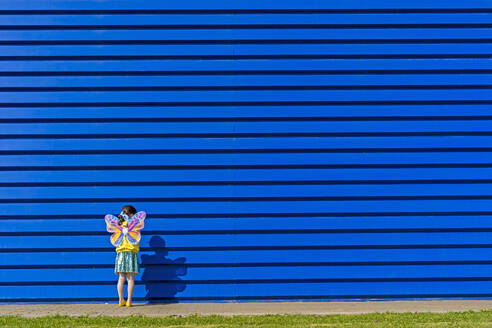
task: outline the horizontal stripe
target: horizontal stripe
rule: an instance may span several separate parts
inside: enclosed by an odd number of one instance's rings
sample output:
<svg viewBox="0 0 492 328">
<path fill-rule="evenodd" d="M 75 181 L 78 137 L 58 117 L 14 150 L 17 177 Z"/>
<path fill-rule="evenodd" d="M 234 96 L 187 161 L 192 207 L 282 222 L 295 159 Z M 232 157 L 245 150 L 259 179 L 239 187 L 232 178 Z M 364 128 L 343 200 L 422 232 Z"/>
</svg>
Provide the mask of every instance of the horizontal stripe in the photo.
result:
<svg viewBox="0 0 492 328">
<path fill-rule="evenodd" d="M 302 267 L 306 266 L 313 267 L 320 267 L 327 266 L 332 267 L 345 266 L 354 267 L 354 272 L 360 266 L 366 267 L 377 266 L 425 266 L 446 266 L 459 265 L 471 266 L 478 265 L 491 265 L 492 261 L 392 261 L 370 262 L 319 262 L 296 262 L 274 263 L 265 262 L 251 263 L 160 263 L 142 263 L 141 267 L 152 269 L 163 267 L 210 268 L 224 268 L 275 267 Z M 17 270 L 40 269 L 50 270 L 55 269 L 102 269 L 113 268 L 113 264 L 48 264 L 44 265 L 4 265 L 0 266 L 4 270 L 11 270 L 14 274 L 18 272 Z M 483 270 L 489 270 L 487 267 Z"/>
<path fill-rule="evenodd" d="M 395 294 L 379 295 L 375 297 L 372 295 L 342 295 L 327 295 L 305 296 L 294 295 L 290 296 L 273 296 L 257 297 L 253 296 L 243 297 L 155 297 L 133 297 L 133 302 L 166 303 L 208 301 L 222 302 L 239 301 L 283 300 L 292 301 L 318 300 L 320 301 L 337 300 L 341 301 L 348 300 L 359 300 L 362 298 L 369 298 L 372 300 L 403 300 L 419 298 L 424 300 L 429 299 L 433 300 L 437 297 L 448 299 L 478 299 L 476 298 L 485 299 L 492 298 L 492 294 L 482 293 L 475 294 L 471 293 L 463 294 L 448 294 L 413 294 L 409 295 Z M 112 297 L 100 297 L 98 298 L 22 298 L 0 300 L 4 304 L 17 304 L 21 303 L 26 304 L 48 304 L 69 303 L 106 302 L 117 302 L 116 298 Z"/>
<path fill-rule="evenodd" d="M 225 235 L 234 234 L 238 235 L 245 234 L 317 234 L 323 233 L 328 234 L 381 233 L 418 233 L 422 232 L 429 233 L 464 232 L 462 233 L 473 232 L 492 232 L 492 228 L 438 228 L 434 229 L 428 228 L 416 228 L 414 229 L 307 229 L 255 230 L 206 230 L 194 231 L 190 230 L 180 231 L 162 231 L 148 230 L 141 233 L 143 235 L 194 235 Z M 23 236 L 66 236 L 67 232 L 43 231 L 38 232 L 0 232 L 0 236 L 6 237 Z M 103 231 L 71 231 L 70 236 L 107 236 L 107 233 Z"/>
<path fill-rule="evenodd" d="M 76 54 L 80 56 L 99 55 L 111 55 L 117 52 L 119 56 L 136 55 L 158 55 L 167 54 L 167 56 L 185 55 L 193 54 L 202 56 L 209 55 L 227 55 L 231 56 L 242 55 L 324 55 L 327 59 L 326 54 L 335 55 L 367 55 L 414 54 L 418 55 L 429 54 L 454 54 L 490 54 L 492 50 L 489 43 L 443 43 L 437 42 L 426 43 L 430 40 L 425 40 L 419 47 L 415 47 L 415 43 L 394 43 L 390 44 L 378 43 L 305 43 L 302 48 L 297 44 L 282 43 L 278 44 L 267 43 L 237 44 L 232 45 L 227 43 L 211 44 L 138 44 L 78 45 Z M 59 56 L 74 55 L 74 47 L 63 47 L 63 45 L 6 45 L 2 46 L 3 56 L 32 56 L 33 52 L 40 56 L 55 55 Z"/>
<path fill-rule="evenodd" d="M 24 108 L 63 107 L 138 107 L 142 106 L 151 107 L 169 107 L 174 106 L 178 107 L 187 106 L 213 107 L 232 106 L 275 106 L 279 105 L 288 106 L 317 106 L 321 105 L 334 106 L 332 105 L 341 106 L 374 105 L 468 105 L 492 104 L 492 100 L 482 100 L 478 99 L 476 100 L 413 100 L 361 101 L 256 101 L 230 102 L 226 101 L 222 102 L 134 102 L 61 102 L 57 103 L 41 102 L 24 102 L 0 103 L 0 107 Z"/>
<path fill-rule="evenodd" d="M 421 90 L 439 90 L 444 89 L 448 90 L 471 89 L 475 89 L 479 90 L 484 89 L 492 89 L 491 85 L 392 85 L 390 86 L 386 85 L 370 86 L 365 86 L 260 86 L 214 87 L 126 87 L 40 87 L 0 87 L 0 92 L 55 92 L 78 91 L 153 91 L 176 90 L 183 91 L 228 90 L 301 90 L 299 89 L 308 90 Z"/>
<path fill-rule="evenodd" d="M 477 270 L 486 270 L 490 262 L 489 245 L 464 247 L 456 247 L 442 248 L 429 246 L 425 247 L 403 247 L 398 247 L 375 248 L 371 246 L 367 249 L 359 248 L 342 248 L 338 249 L 309 247 L 272 247 L 268 248 L 256 247 L 247 247 L 232 249 L 217 249 L 206 247 L 202 250 L 197 248 L 177 249 L 173 247 L 147 247 L 139 252 L 139 256 L 144 260 L 143 264 L 158 267 L 162 265 L 174 267 L 185 266 L 192 268 L 205 267 L 209 268 L 242 267 L 281 267 L 312 266 L 346 267 L 373 266 L 379 267 L 390 266 L 427 266 L 431 271 L 430 266 L 469 266 L 478 265 Z M 20 254 L 13 249 L 1 253 L 2 263 L 8 263 L 0 266 L 6 270 L 37 268 L 41 269 L 58 268 L 100 268 L 113 267 L 116 254 L 114 248 L 98 249 L 93 251 L 85 249 L 64 251 L 48 251 L 51 249 L 29 250 Z M 158 255 L 163 251 L 167 252 L 165 257 Z M 453 270 L 447 270 L 447 274 L 454 274 Z M 316 274 L 317 270 L 311 270 L 311 274 Z M 425 249 L 425 251 L 414 251 L 417 249 Z M 355 270 L 361 274 L 365 271 Z M 65 279 L 71 277 L 67 275 Z"/>
<path fill-rule="evenodd" d="M 473 163 L 453 164 L 441 163 L 439 164 L 351 164 L 342 164 L 332 165 L 328 164 L 310 165 L 295 164 L 289 165 L 198 165 L 180 165 L 140 166 L 64 166 L 34 166 L 0 167 L 0 172 L 3 171 L 7 172 L 12 171 L 88 171 L 99 170 L 116 171 L 135 170 L 148 170 L 195 169 L 214 170 L 231 168 L 244 169 L 273 169 L 277 168 L 284 169 L 314 169 L 318 168 L 323 169 L 349 169 L 372 168 L 394 168 L 398 169 L 405 168 L 487 168 L 492 167 L 492 163 Z"/>
<path fill-rule="evenodd" d="M 330 283 L 375 282 L 418 282 L 465 281 L 492 281 L 492 277 L 448 278 L 441 277 L 443 278 L 387 278 L 345 279 L 272 279 L 266 280 L 247 279 L 225 280 L 199 280 L 195 281 L 185 280 L 180 280 L 179 284 L 193 285 L 196 284 L 208 284 L 212 285 L 217 284 L 225 284 L 229 283 L 240 284 L 249 284 L 276 283 L 280 284 L 291 283 Z M 60 281 L 53 281 L 49 282 L 27 282 L 19 283 L 9 282 L 11 283 L 0 282 L 0 287 L 7 286 L 101 286 L 114 285 L 114 281 Z M 135 281 L 135 285 L 158 284 L 171 284 L 176 282 L 172 280 L 152 280 L 150 281 Z"/>
<path fill-rule="evenodd" d="M 187 297 L 220 297 L 229 296 L 252 297 L 256 298 L 260 297 L 302 295 L 309 297 L 317 296 L 342 295 L 360 295 L 360 290 L 364 290 L 375 297 L 379 295 L 390 295 L 396 290 L 402 290 L 401 294 L 409 295 L 422 293 L 424 287 L 428 295 L 433 295 L 429 291 L 430 287 L 436 295 L 449 294 L 470 294 L 480 295 L 476 288 L 477 283 L 472 281 L 465 281 L 457 282 L 451 281 L 435 282 L 429 281 L 423 282 L 417 281 L 415 282 L 348 282 L 341 284 L 337 282 L 313 283 L 308 284 L 294 283 L 277 284 L 273 283 L 253 284 L 199 284 L 187 285 L 179 282 L 164 284 L 150 284 L 154 291 L 146 292 L 144 285 L 135 285 L 134 297 L 168 297 L 172 296 Z M 31 298 L 54 298 L 71 296 L 101 298 L 111 294 L 116 301 L 116 279 L 112 285 L 93 286 L 82 286 L 78 287 L 68 286 L 61 286 L 54 288 L 48 296 L 42 286 L 4 286 L 0 287 L 4 299 L 21 299 L 26 290 L 31 289 Z M 481 283 L 486 289 L 490 286 L 491 282 L 487 281 Z M 277 288 L 277 292 L 271 292 Z"/>
<path fill-rule="evenodd" d="M 261 234 L 261 239 L 255 234 L 213 234 L 215 235 L 189 234 L 184 235 L 164 234 L 151 236 L 143 234 L 140 243 L 142 247 L 151 243 L 152 238 L 159 240 L 164 239 L 167 245 L 175 247 L 216 247 L 220 247 L 231 250 L 235 247 L 280 247 L 286 246 L 295 247 L 331 247 L 336 248 L 370 246 L 378 247 L 383 246 L 397 246 L 406 247 L 428 245 L 434 245 L 440 247 L 447 245 L 459 244 L 463 248 L 468 246 L 482 243 L 485 247 L 490 239 L 490 232 L 441 232 L 381 233 L 374 232 L 370 233 L 354 233 L 332 234 L 317 233 L 303 234 L 293 233 L 287 234 Z M 26 248 L 34 248 L 41 244 L 46 248 L 58 248 L 85 247 L 90 246 L 96 248 L 110 246 L 110 233 L 105 236 L 53 236 L 47 235 L 22 238 L 15 236 L 8 237 L 2 236 L 2 249 Z"/>
<path fill-rule="evenodd" d="M 368 149 L 358 148 L 342 149 L 344 148 L 334 149 L 326 148 L 322 149 L 277 149 L 273 150 L 269 149 L 222 149 L 218 150 L 214 149 L 194 150 L 174 150 L 152 149 L 146 149 L 116 150 L 112 149 L 90 150 L 38 150 L 32 151 L 28 150 L 10 151 L 0 151 L 0 155 L 29 155 L 52 154 L 184 154 L 213 154 L 236 153 L 341 153 L 376 152 L 389 153 L 412 152 L 490 152 L 492 149 L 491 147 L 448 147 L 444 148 L 374 148 Z M 332 165 L 330 167 L 336 167 Z M 165 168 L 161 166 L 160 168 Z"/>
<path fill-rule="evenodd" d="M 79 14 L 79 10 L 72 13 L 64 14 L 59 11 L 55 14 L 50 14 L 43 10 L 38 12 L 28 11 L 25 15 L 21 14 L 10 15 L 4 14 L 2 18 L 2 25 L 20 25 L 43 26 L 47 25 L 62 26 L 68 25 L 73 26 L 81 25 L 95 27 L 107 25 L 133 25 L 137 26 L 146 25 L 169 25 L 183 26 L 250 25 L 300 24 L 317 25 L 322 22 L 331 25 L 353 25 L 374 24 L 378 25 L 407 24 L 428 24 L 433 25 L 438 22 L 444 24 L 456 24 L 463 23 L 474 24 L 491 22 L 490 17 L 481 13 L 467 10 L 463 13 L 455 12 L 445 12 L 436 13 L 423 11 L 414 13 L 404 9 L 391 13 L 385 12 L 380 14 L 371 12 L 367 15 L 360 14 L 363 12 L 357 11 L 340 13 L 323 10 L 319 13 L 313 11 L 300 9 L 299 12 L 292 10 L 264 12 L 240 11 L 233 15 L 229 14 L 235 11 L 218 11 L 201 15 L 199 11 L 193 10 L 178 12 L 161 13 L 164 11 L 143 11 L 139 14 L 117 14 L 106 13 L 102 15 L 87 13 Z M 316 14 L 317 21 L 314 21 L 311 14 Z M 483 10 L 490 12 L 490 8 Z"/>
<path fill-rule="evenodd" d="M 381 14 L 371 11 L 365 16 L 362 11 L 343 12 L 322 10 L 318 12 L 310 10 L 273 10 L 264 12 L 251 10 L 242 11 L 226 10 L 210 11 L 204 10 L 208 14 L 202 15 L 200 11 L 193 10 L 185 11 L 171 11 L 167 13 L 159 10 L 143 11 L 138 14 L 131 12 L 127 14 L 104 12 L 104 15 L 100 15 L 77 11 L 65 14 L 59 11 L 53 15 L 46 11 L 27 11 L 25 15 L 21 14 L 9 15 L 2 11 L 3 16 L 1 24 L 5 26 L 87 26 L 96 29 L 100 26 L 162 26 L 164 21 L 166 26 L 204 26 L 243 26 L 248 25 L 253 27 L 257 25 L 263 26 L 290 25 L 320 25 L 335 26 L 388 25 L 403 26 L 416 24 L 446 26 L 445 24 L 486 24 L 491 22 L 490 16 L 464 9 L 463 13 L 450 11 L 436 12 L 413 12 L 403 9 L 389 14 L 387 7 Z M 484 12 L 491 12 L 490 8 L 484 8 Z M 316 14 L 317 20 L 313 20 L 312 14 Z"/>
<path fill-rule="evenodd" d="M 329 246 L 308 246 L 304 245 L 294 246 L 181 246 L 159 247 L 140 247 L 140 252 L 161 251 L 185 251 L 190 252 L 197 251 L 233 251 L 256 250 L 260 250 L 264 251 L 269 250 L 334 250 L 338 251 L 343 250 L 403 250 L 409 250 L 424 249 L 428 250 L 435 249 L 465 249 L 487 249 L 492 248 L 492 244 L 434 244 L 406 245 L 351 245 Z M 115 254 L 115 247 L 103 247 L 71 248 L 67 247 L 55 248 L 50 248 L 46 247 L 40 248 L 30 248 L 24 247 L 22 248 L 2 248 L 2 253 L 24 253 L 66 253 L 77 253 L 82 252 L 105 253 Z"/>
<path fill-rule="evenodd" d="M 216 71 L 207 71 L 203 70 L 199 71 L 133 71 L 67 71 L 59 72 L 55 71 L 47 72 L 36 71 L 28 72 L 14 72 L 6 71 L 0 72 L 0 76 L 111 76 L 140 76 L 163 75 L 232 75 L 236 76 L 241 75 L 299 75 L 303 74 L 308 75 L 328 75 L 332 74 L 341 75 L 354 75 L 411 74 L 492 74 L 492 69 L 439 69 L 427 70 L 423 69 L 419 70 L 394 70 L 388 69 L 384 70 L 380 69 L 366 70 L 342 70 L 255 70 L 229 71 L 224 70 Z"/>
<path fill-rule="evenodd" d="M 23 41 L 0 41 L 0 45 L 78 45 L 161 45 L 206 44 L 224 44 L 228 45 L 233 44 L 410 44 L 432 44 L 437 43 L 441 44 L 452 43 L 492 43 L 492 39 L 486 38 L 462 39 L 464 38 L 446 39 L 432 39 L 427 39 L 290 39 L 286 40 L 272 39 L 227 40 L 49 40 L 41 41 L 37 40 Z"/>
<path fill-rule="evenodd" d="M 0 27 L 1 44 L 61 44 L 65 43 L 72 44 L 124 44 L 175 44 L 178 40 L 186 44 L 220 44 L 228 40 L 230 44 L 266 43 L 357 43 L 367 42 L 376 43 L 407 43 L 411 41 L 420 43 L 428 40 L 434 43 L 449 42 L 485 42 L 490 41 L 491 33 L 489 28 L 431 28 L 420 27 L 415 25 L 411 28 L 393 28 L 389 29 L 380 27 L 366 28 L 347 28 L 339 29 L 318 27 L 312 28 L 308 25 L 303 28 L 291 28 L 287 25 L 282 28 L 257 28 L 253 25 L 244 25 L 252 28 L 246 29 L 242 28 L 236 29 L 234 25 L 227 25 L 227 28 L 197 29 L 148 29 L 144 31 L 140 29 L 114 30 L 110 27 L 103 31 L 89 30 L 47 30 L 39 31 L 35 30 L 25 31 L 10 30 L 6 32 Z M 232 39 L 230 30 L 234 31 Z"/>
<path fill-rule="evenodd" d="M 204 91 L 221 91 L 280 90 L 414 90 L 471 89 L 473 90 L 488 89 L 491 78 L 490 74 L 465 74 L 461 75 L 447 74 L 434 74 L 366 75 L 328 75 L 320 76 L 304 74 L 291 76 L 287 79 L 280 75 L 262 75 L 260 80 L 254 76 L 219 76 L 212 82 L 206 82 L 211 78 L 204 76 L 183 76 L 129 77 L 96 77 L 92 76 L 81 79 L 73 77 L 13 78 L 0 78 L 0 91 L 5 92 L 39 92 L 102 91 Z M 67 87 L 57 87 L 62 80 L 66 83 Z M 422 79 L 425 79 L 427 84 L 421 84 Z M 154 86 L 157 84 L 163 84 L 169 86 Z M 461 84 L 456 81 L 459 76 Z M 138 86 L 140 83 L 148 86 Z M 26 83 L 32 87 L 25 87 Z"/>
<path fill-rule="evenodd" d="M 322 55 L 310 54 L 306 55 L 298 54 L 276 54 L 254 55 L 230 55 L 226 54 L 222 55 L 133 55 L 96 55 L 92 56 L 88 55 L 70 55 L 62 56 L 56 55 L 48 56 L 44 55 L 40 56 L 29 56 L 25 55 L 11 56 L 0 56 L 0 61 L 57 61 L 61 60 L 68 61 L 76 61 L 85 60 L 89 61 L 112 60 L 167 60 L 171 59 L 176 60 L 206 60 L 229 59 L 322 59 L 425 59 L 481 59 L 491 58 L 491 54 L 478 53 L 476 54 L 453 54 L 443 53 L 441 54 L 345 54 L 326 54 Z"/>
<path fill-rule="evenodd" d="M 371 221 L 359 216 L 314 216 L 254 217 L 240 217 L 230 218 L 207 216 L 198 218 L 188 217 L 176 217 L 155 213 L 149 213 L 149 219 L 145 224 L 145 229 L 140 233 L 149 235 L 151 231 L 160 231 L 164 234 L 192 234 L 223 233 L 237 231 L 241 233 L 264 233 L 268 231 L 272 233 L 303 232 L 309 233 L 317 231 L 331 233 L 362 232 L 413 232 L 418 231 L 441 232 L 462 230 L 467 231 L 488 231 L 490 228 L 488 215 L 461 215 L 451 216 L 427 215 L 403 217 L 398 215 L 392 216 L 386 215 L 371 215 Z M 43 231 L 55 233 L 61 232 L 74 233 L 98 232 L 106 236 L 106 232 L 96 229 L 102 221 L 104 214 L 92 216 L 88 215 L 84 217 L 75 215 L 51 215 L 20 218 L 16 216 L 2 218 L 1 233 L 37 233 Z M 278 229 L 280 221 L 283 229 Z M 391 228 L 388 227 L 388 221 L 391 221 Z"/>
<path fill-rule="evenodd" d="M 360 8 L 361 4 L 359 3 L 359 8 L 346 9 L 336 8 L 324 9 L 326 8 L 308 9 L 241 9 L 237 8 L 223 9 L 78 9 L 74 10 L 64 9 L 50 9 L 22 10 L 18 9 L 0 10 L 0 15 L 75 15 L 83 15 L 92 14 L 96 15 L 111 14 L 124 15 L 133 14 L 143 15 L 148 14 L 191 14 L 195 15 L 204 14 L 281 14 L 290 14 L 294 13 L 303 14 L 333 13 L 340 14 L 371 14 L 380 13 L 384 14 L 391 13 L 401 14 L 414 13 L 492 13 L 491 8 L 477 6 L 474 8 L 461 7 L 463 8 L 448 8 L 444 6 L 440 7 L 432 8 Z M 457 1 L 450 1 L 451 5 Z M 393 7 L 396 4 L 392 3 Z"/>
<path fill-rule="evenodd" d="M 437 28 L 441 29 L 448 28 L 491 28 L 492 24 L 484 23 L 462 23 L 440 24 L 425 24 L 421 23 L 407 24 L 314 24 L 234 24 L 220 25 L 216 24 L 190 25 L 185 24 L 179 25 L 164 24 L 154 25 L 147 24 L 137 25 L 73 25 L 0 25 L 0 30 L 170 30 L 219 29 L 314 29 L 347 29 L 398 28 L 406 29 L 409 28 Z"/>
<path fill-rule="evenodd" d="M 333 201 L 356 200 L 362 201 L 379 200 L 462 200 L 469 199 L 473 200 L 484 199 L 492 199 L 492 195 L 440 195 L 436 196 L 310 196 L 303 197 L 299 196 L 285 197 L 211 197 L 150 197 L 140 198 L 136 197 L 118 198 L 59 198 L 55 199 L 51 198 L 32 198 L 0 199 L 0 203 L 8 203 L 12 204 L 21 203 L 79 203 L 102 202 L 109 202 L 107 203 L 128 201 L 135 202 L 195 202 L 205 201 L 209 202 L 244 201 L 313 201 Z"/>
<path fill-rule="evenodd" d="M 470 183 L 477 184 L 483 184 L 492 183 L 492 179 L 476 179 L 472 180 L 458 179 L 440 180 L 430 179 L 424 180 L 375 180 L 331 181 L 322 180 L 316 181 L 198 181 L 160 182 L 152 181 L 130 182 L 47 182 L 43 183 L 39 182 L 30 182 L 0 183 L 1 187 L 54 187 L 107 186 L 194 186 L 225 185 L 302 185 L 356 185 L 403 184 L 454 184 L 459 183 L 466 184 Z"/>
<path fill-rule="evenodd" d="M 21 57 L 15 57 L 9 60 L 4 56 L 0 56 L 0 72 L 14 71 L 27 73 L 33 71 L 49 72 L 54 71 L 64 72 L 69 71 L 81 72 L 86 71 L 98 72 L 102 71 L 151 72 L 167 72 L 175 74 L 182 72 L 191 72 L 195 74 L 203 72 L 216 76 L 216 80 L 194 77 L 193 81 L 207 81 L 212 85 L 227 81 L 222 84 L 229 85 L 246 80 L 249 72 L 281 72 L 292 72 L 294 81 L 301 78 L 296 72 L 306 72 L 307 78 L 311 76 L 310 72 L 344 72 L 357 71 L 361 73 L 357 77 L 362 84 L 367 74 L 371 74 L 374 70 L 392 72 L 401 70 L 412 78 L 414 70 L 423 70 L 427 72 L 458 70 L 457 72 L 470 70 L 474 71 L 478 69 L 492 69 L 492 64 L 487 58 L 474 57 L 453 58 L 443 54 L 444 58 L 404 57 L 389 58 L 392 55 L 364 56 L 353 58 L 346 56 L 339 58 L 329 58 L 330 54 L 312 56 L 308 55 L 291 58 L 286 54 L 265 56 L 239 56 L 219 57 L 215 59 L 230 59 L 228 60 L 212 60 L 216 57 L 204 56 L 197 59 L 193 54 L 180 59 L 165 55 L 148 56 L 144 55 L 131 57 L 124 56 L 120 59 L 116 56 L 102 57 L 98 60 L 104 61 L 104 65 L 94 65 L 92 58 L 73 60 L 79 56 L 60 57 L 57 61 L 58 56 L 25 58 Z M 128 81 L 136 85 L 172 81 L 186 81 L 185 85 L 190 85 L 189 80 L 165 79 L 165 76 L 160 78 L 140 79 L 134 77 Z M 330 76 L 330 80 L 316 75 L 312 80 L 328 83 L 338 76 Z M 98 79 L 93 82 L 109 81 L 116 85 L 121 79 Z M 263 80 L 258 81 L 252 77 L 247 80 L 251 83 L 265 84 Z M 291 81 L 279 78 L 277 83 L 288 83 Z M 30 79 L 30 86 L 34 85 L 39 79 Z M 8 79 L 8 82 L 13 83 L 23 79 Z M 72 85 L 77 79 L 64 80 Z M 275 76 L 265 76 L 266 81 L 272 80 Z M 220 72 L 225 72 L 225 77 L 221 76 Z M 466 79 L 452 82 L 465 82 Z M 416 80 L 421 85 L 423 80 Z M 421 59 L 414 61 L 404 59 Z M 412 80 L 401 80 L 406 83 Z M 228 73 L 236 70 L 236 74 Z M 242 76 L 242 72 L 246 72 L 246 76 Z M 171 61 L 165 58 L 176 59 Z M 258 60 L 262 58 L 271 60 Z M 63 83 L 56 86 L 67 85 Z"/>
</svg>

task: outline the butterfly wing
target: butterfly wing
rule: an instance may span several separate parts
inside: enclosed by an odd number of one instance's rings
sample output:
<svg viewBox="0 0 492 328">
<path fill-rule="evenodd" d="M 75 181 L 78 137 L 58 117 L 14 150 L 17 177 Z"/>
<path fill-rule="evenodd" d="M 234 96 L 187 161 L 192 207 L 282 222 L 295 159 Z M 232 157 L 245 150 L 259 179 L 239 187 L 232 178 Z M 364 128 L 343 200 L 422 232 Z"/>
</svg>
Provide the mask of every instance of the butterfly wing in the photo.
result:
<svg viewBox="0 0 492 328">
<path fill-rule="evenodd" d="M 146 212 L 144 211 L 140 211 L 135 214 L 132 218 L 132 220 L 129 224 L 128 229 L 127 238 L 130 243 L 134 245 L 138 244 L 140 242 L 141 236 L 140 230 L 144 228 L 144 221 L 146 216 Z"/>
<path fill-rule="evenodd" d="M 122 227 L 118 225 L 119 219 L 115 216 L 111 214 L 108 214 L 105 216 L 105 220 L 108 233 L 109 232 L 114 232 L 121 231 L 122 229 Z"/>
<path fill-rule="evenodd" d="M 122 229 L 123 227 L 119 226 L 118 223 L 119 222 L 118 218 L 113 215 L 109 214 L 108 213 L 105 217 L 106 227 L 108 232 L 113 232 L 113 233 L 110 238 L 111 243 L 116 247 L 120 245 L 123 240 L 123 236 Z"/>
<path fill-rule="evenodd" d="M 115 232 L 111 235 L 110 240 L 113 246 L 117 247 L 122 243 L 124 235 L 121 231 L 116 231 L 118 232 Z"/>
<path fill-rule="evenodd" d="M 136 230 L 132 231 L 129 231 L 127 234 L 127 238 L 130 243 L 134 245 L 138 244 L 139 243 L 141 238 L 141 234 L 140 231 Z"/>
<path fill-rule="evenodd" d="M 146 217 L 146 212 L 144 211 L 139 211 L 141 212 L 137 212 L 132 218 L 132 220 L 129 224 L 128 227 L 128 231 L 133 231 L 140 230 L 144 228 L 144 221 Z"/>
</svg>

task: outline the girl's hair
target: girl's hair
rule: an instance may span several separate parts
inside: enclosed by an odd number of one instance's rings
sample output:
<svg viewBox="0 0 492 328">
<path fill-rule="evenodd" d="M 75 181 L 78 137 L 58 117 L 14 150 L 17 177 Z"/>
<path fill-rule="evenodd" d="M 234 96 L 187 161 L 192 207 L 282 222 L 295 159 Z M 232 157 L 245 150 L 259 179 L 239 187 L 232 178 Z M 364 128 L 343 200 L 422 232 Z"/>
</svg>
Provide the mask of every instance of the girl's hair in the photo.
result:
<svg viewBox="0 0 492 328">
<path fill-rule="evenodd" d="M 122 209 L 122 210 L 126 210 L 127 213 L 132 214 L 136 214 L 137 212 L 135 208 L 131 205 L 125 205 Z"/>
<path fill-rule="evenodd" d="M 129 216 L 133 215 L 137 213 L 136 208 L 131 205 L 125 205 L 122 209 L 122 211 L 128 212 Z M 118 224 L 121 226 L 124 220 L 124 218 L 120 215 L 118 215 L 119 220 Z"/>
</svg>

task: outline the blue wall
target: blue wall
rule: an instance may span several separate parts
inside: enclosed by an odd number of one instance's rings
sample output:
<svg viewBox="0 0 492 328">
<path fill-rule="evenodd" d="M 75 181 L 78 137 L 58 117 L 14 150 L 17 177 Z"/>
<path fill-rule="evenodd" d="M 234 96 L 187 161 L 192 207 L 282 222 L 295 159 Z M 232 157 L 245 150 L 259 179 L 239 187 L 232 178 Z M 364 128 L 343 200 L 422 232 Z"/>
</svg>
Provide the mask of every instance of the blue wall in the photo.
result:
<svg viewBox="0 0 492 328">
<path fill-rule="evenodd" d="M 492 92 L 492 2 L 488 1 L 186 1 L 85 1 L 2 1 L 0 13 L 0 303 L 116 302 L 115 251 L 105 230 L 104 214 L 117 214 L 125 203 L 149 213 L 141 243 L 142 272 L 137 278 L 134 297 L 135 302 L 259 301 L 457 299 L 490 299 L 492 295 L 492 198 Z"/>
</svg>

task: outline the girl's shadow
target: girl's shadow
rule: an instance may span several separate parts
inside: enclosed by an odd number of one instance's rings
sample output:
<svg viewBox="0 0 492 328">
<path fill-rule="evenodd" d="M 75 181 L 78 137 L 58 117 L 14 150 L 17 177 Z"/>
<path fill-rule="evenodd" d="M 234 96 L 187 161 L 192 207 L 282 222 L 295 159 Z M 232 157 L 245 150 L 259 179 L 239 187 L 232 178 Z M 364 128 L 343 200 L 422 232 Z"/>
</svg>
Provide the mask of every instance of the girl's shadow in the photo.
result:
<svg viewBox="0 0 492 328">
<path fill-rule="evenodd" d="M 181 257 L 174 260 L 165 258 L 168 252 L 165 248 L 165 241 L 159 236 L 153 236 L 150 241 L 150 247 L 156 250 L 154 255 L 141 254 L 141 262 L 144 268 L 141 280 L 144 284 L 147 292 L 145 298 L 148 303 L 173 303 L 177 302 L 175 295 L 184 290 L 186 286 L 178 276 L 182 276 L 186 275 L 187 271 L 185 264 L 186 258 Z"/>
</svg>

